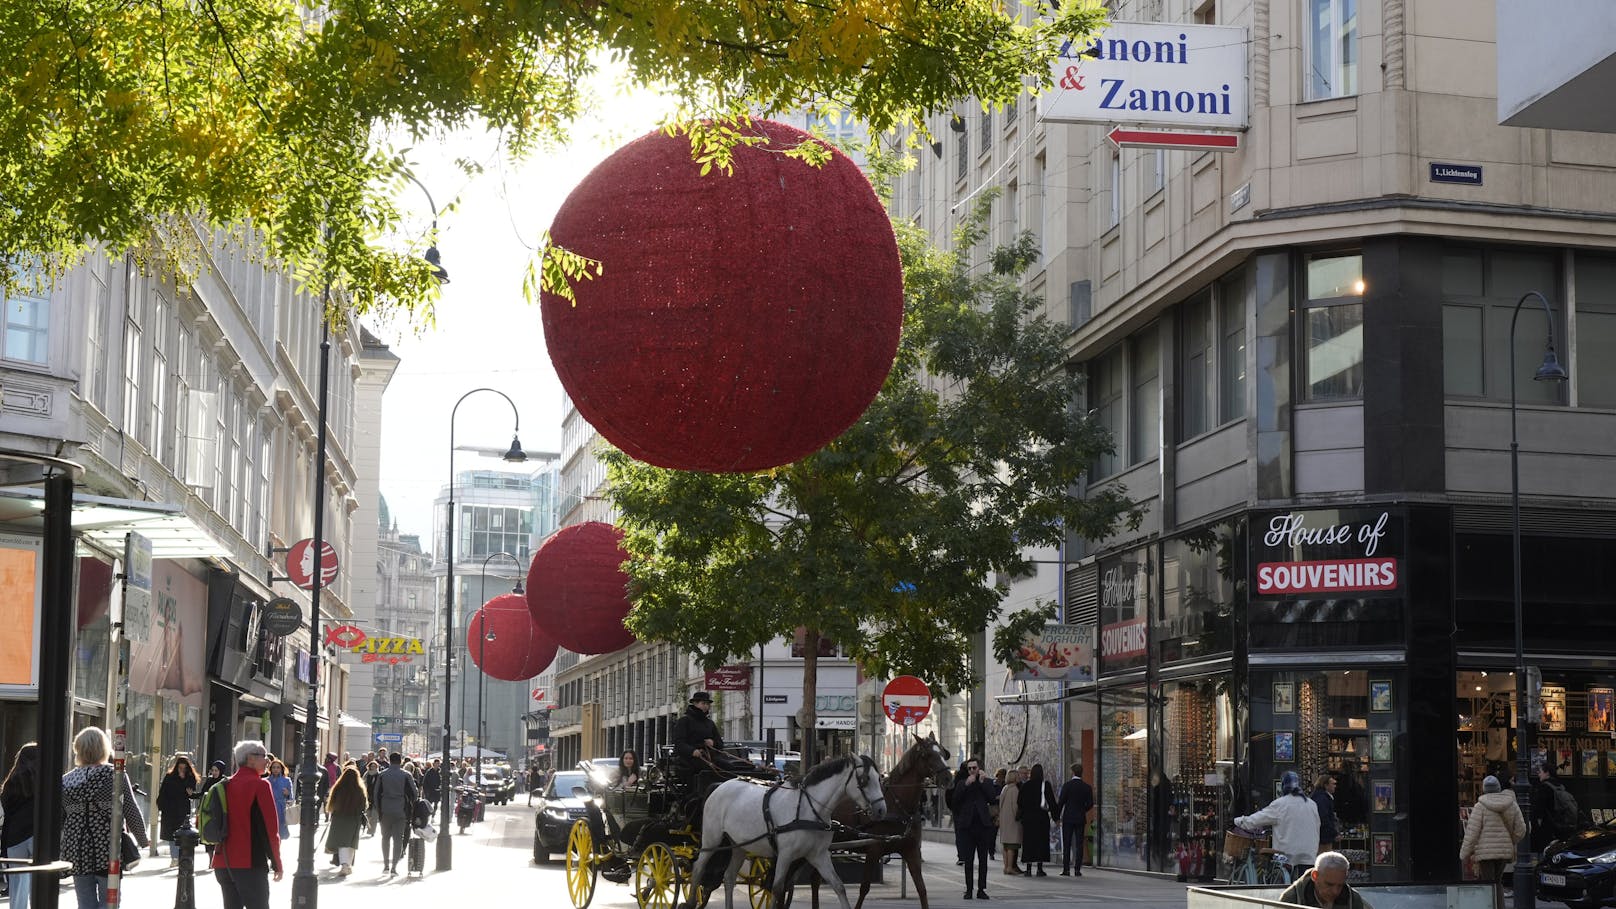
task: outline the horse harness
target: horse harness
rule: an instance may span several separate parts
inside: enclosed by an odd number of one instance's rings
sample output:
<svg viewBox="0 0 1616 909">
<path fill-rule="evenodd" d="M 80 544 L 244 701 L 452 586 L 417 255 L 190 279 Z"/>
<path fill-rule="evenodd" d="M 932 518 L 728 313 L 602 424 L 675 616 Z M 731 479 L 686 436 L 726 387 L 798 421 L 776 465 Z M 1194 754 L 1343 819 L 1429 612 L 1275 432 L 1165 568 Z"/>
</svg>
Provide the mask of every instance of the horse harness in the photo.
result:
<svg viewBox="0 0 1616 909">
<path fill-rule="evenodd" d="M 801 831 L 830 832 L 842 825 L 825 817 L 821 812 L 822 807 L 808 793 L 806 787 L 795 788 L 798 795 L 797 816 L 789 823 L 777 826 L 768 807 L 775 794 L 785 786 L 784 782 L 776 781 L 767 784 L 767 791 L 764 796 L 762 812 L 766 828 L 765 833 L 742 842 L 732 843 L 730 847 L 714 847 L 713 851 L 722 848 L 739 848 L 766 839 L 773 854 L 779 855 L 778 838 L 780 834 Z M 862 791 L 868 766 L 864 761 L 855 761 L 849 769 L 850 776 L 855 775 Z M 803 817 L 801 808 L 805 800 L 813 817 L 809 819 Z M 885 793 L 878 800 L 885 803 Z M 754 785 L 766 785 L 755 781 Z"/>
</svg>

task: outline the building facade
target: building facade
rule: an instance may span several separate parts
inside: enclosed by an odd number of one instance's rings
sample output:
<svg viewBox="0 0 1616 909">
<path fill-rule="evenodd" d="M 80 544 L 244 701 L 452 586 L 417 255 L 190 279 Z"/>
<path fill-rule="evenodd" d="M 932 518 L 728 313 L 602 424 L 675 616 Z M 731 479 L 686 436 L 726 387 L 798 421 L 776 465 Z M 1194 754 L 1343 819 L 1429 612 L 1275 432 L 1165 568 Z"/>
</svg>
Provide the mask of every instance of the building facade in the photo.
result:
<svg viewBox="0 0 1616 909">
<path fill-rule="evenodd" d="M 432 554 L 423 551 L 419 535 L 399 533 L 396 524 L 381 528 L 377 562 L 378 583 L 374 625 L 377 635 L 423 641 L 425 652 L 396 662 L 373 664 L 373 694 L 367 718 L 370 727 L 363 752 L 382 744 L 402 749 L 407 754 L 424 754 L 442 726 L 441 675 L 441 613 L 437 601 L 437 583 L 432 573 Z M 385 526 L 389 518 L 384 501 L 380 516 Z"/>
<path fill-rule="evenodd" d="M 1093 465 L 1090 488 L 1124 487 L 1145 511 L 1140 528 L 1100 541 L 1071 540 L 1063 554 L 1065 619 L 1097 630 L 1098 684 L 1038 697 L 1067 700 L 1063 758 L 1086 758 L 1097 792 L 1096 856 L 1101 865 L 1176 872 L 1184 855 L 1212 855 L 1231 818 L 1267 804 L 1283 771 L 1337 777 L 1336 803 L 1354 880 L 1456 879 L 1459 822 L 1488 773 L 1511 776 L 1523 725 L 1514 707 L 1510 442 L 1519 427 L 1527 661 L 1542 672 L 1537 748 L 1596 818 L 1616 808 L 1607 705 L 1615 681 L 1605 568 L 1616 549 L 1616 467 L 1604 442 L 1616 428 L 1616 378 L 1605 355 L 1616 335 L 1616 136 L 1500 125 L 1495 21 L 1491 4 L 1150 0 L 1112 4 L 1113 20 L 1237 26 L 1247 35 L 1249 125 L 1232 153 L 1117 148 L 1104 140 L 1109 125 L 1042 122 L 1032 104 L 985 113 L 961 108 L 958 133 L 937 117 L 932 130 L 949 141 L 898 182 L 893 207 L 944 241 L 966 205 L 991 186 L 996 241 L 1030 230 L 1042 239 L 1043 258 L 1027 280 L 1048 302 L 1046 314 L 1071 326 L 1071 363 L 1088 374 L 1085 405 L 1111 431 L 1117 450 Z M 1550 324 L 1568 382 L 1533 382 Z"/>
</svg>

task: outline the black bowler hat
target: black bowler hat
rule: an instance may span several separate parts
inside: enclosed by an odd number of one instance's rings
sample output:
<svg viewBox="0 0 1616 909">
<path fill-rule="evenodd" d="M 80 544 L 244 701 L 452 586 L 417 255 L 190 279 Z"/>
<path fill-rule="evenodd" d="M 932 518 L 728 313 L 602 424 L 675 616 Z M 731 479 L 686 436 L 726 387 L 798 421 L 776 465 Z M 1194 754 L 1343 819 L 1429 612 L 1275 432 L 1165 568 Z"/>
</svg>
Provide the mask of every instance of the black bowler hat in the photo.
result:
<svg viewBox="0 0 1616 909">
<path fill-rule="evenodd" d="M 690 703 L 705 702 L 711 704 L 713 700 L 712 696 L 707 691 L 699 691 L 690 697 Z"/>
</svg>

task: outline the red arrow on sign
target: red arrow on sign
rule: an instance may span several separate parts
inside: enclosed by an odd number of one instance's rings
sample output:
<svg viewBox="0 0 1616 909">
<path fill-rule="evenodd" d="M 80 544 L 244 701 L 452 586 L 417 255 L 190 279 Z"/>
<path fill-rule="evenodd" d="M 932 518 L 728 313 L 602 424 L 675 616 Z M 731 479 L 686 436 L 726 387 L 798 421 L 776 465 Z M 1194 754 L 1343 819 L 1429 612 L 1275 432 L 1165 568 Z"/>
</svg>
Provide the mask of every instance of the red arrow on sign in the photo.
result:
<svg viewBox="0 0 1616 909">
<path fill-rule="evenodd" d="M 1190 132 L 1130 129 L 1115 127 L 1107 135 L 1107 139 L 1118 147 L 1183 149 L 1202 151 L 1233 151 L 1239 148 L 1239 135 L 1235 133 L 1203 132 Z"/>
</svg>

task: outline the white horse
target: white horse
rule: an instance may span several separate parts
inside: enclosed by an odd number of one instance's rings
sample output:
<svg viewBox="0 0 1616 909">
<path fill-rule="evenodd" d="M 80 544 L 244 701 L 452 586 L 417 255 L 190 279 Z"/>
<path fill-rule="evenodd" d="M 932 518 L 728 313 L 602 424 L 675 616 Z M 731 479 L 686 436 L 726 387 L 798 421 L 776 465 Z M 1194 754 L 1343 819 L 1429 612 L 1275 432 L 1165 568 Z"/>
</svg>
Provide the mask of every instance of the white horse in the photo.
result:
<svg viewBox="0 0 1616 909">
<path fill-rule="evenodd" d="M 887 811 L 879 772 L 871 757 L 854 755 L 826 761 L 809 770 L 797 786 L 764 786 L 736 778 L 725 782 L 709 793 L 702 811 L 702 849 L 689 878 L 699 883 L 714 853 L 729 847 L 730 857 L 724 878 L 726 909 L 733 909 L 733 892 L 739 872 L 748 855 L 773 856 L 773 906 L 781 906 L 791 878 L 790 870 L 799 859 L 807 862 L 833 887 L 843 909 L 851 909 L 844 885 L 832 867 L 830 852 L 832 833 L 828 822 L 839 806 L 852 799 L 874 820 L 881 820 Z"/>
</svg>

